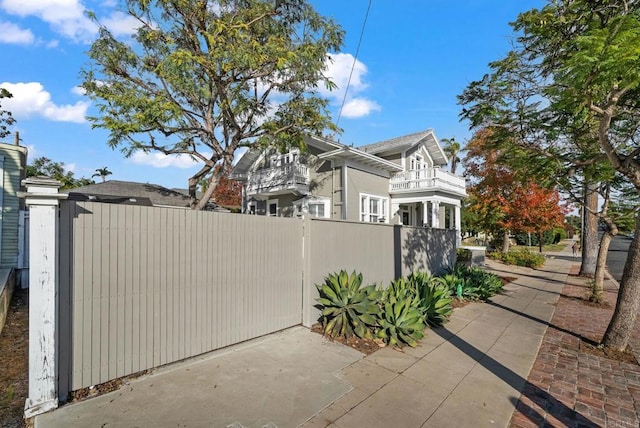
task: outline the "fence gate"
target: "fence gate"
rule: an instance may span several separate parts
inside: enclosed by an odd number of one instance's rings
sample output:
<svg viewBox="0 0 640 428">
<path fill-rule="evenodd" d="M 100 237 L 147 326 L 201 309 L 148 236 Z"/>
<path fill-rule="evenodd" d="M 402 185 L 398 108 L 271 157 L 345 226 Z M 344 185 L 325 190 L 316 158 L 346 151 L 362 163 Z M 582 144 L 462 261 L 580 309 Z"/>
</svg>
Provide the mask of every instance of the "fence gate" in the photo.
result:
<svg viewBox="0 0 640 428">
<path fill-rule="evenodd" d="M 61 203 L 60 230 L 60 391 L 71 391 L 224 347 L 293 326 L 301 323 L 302 222 L 295 219 L 236 215 L 178 209 L 67 201 Z"/>
</svg>

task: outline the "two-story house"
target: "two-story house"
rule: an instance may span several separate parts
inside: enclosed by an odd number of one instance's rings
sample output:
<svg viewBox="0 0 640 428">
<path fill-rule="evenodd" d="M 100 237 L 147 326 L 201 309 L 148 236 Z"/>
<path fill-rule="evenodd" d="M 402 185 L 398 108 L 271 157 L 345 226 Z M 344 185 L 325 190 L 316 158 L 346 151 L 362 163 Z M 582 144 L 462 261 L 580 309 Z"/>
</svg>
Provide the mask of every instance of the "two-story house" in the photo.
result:
<svg viewBox="0 0 640 428">
<path fill-rule="evenodd" d="M 306 138 L 307 151 L 302 152 L 296 149 L 284 154 L 269 150 L 261 152 L 248 151 L 239 159 L 231 176 L 243 182 L 243 212 L 261 215 L 282 216 L 310 215 L 325 218 L 367 222 L 378 222 L 460 230 L 460 212 L 461 200 L 466 194 L 464 178 L 446 171 L 447 159 L 433 131 L 428 130 L 356 148 L 318 137 Z"/>
</svg>

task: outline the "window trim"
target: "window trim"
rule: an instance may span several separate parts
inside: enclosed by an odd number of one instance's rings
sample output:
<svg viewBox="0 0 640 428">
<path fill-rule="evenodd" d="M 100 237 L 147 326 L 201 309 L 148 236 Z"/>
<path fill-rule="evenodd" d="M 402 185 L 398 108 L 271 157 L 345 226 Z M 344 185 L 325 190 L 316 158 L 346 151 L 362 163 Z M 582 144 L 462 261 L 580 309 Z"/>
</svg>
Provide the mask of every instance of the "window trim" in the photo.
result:
<svg viewBox="0 0 640 428">
<path fill-rule="evenodd" d="M 267 202 L 266 211 L 266 215 L 270 217 L 278 217 L 279 204 L 279 200 L 277 199 L 268 199 Z M 271 215 L 270 207 L 271 205 L 275 205 L 276 209 L 276 211 L 275 215 Z"/>
<path fill-rule="evenodd" d="M 374 223 L 384 223 L 389 223 L 389 197 L 365 193 L 359 193 L 359 203 L 360 221 L 362 222 L 373 223 L 375 222 L 371 221 L 372 214 L 370 213 L 369 208 L 371 203 L 371 199 L 377 199 L 380 204 L 380 211 L 378 215 L 378 220 Z M 363 200 L 367 201 L 363 205 Z M 381 217 L 385 221 L 380 221 Z"/>
<path fill-rule="evenodd" d="M 299 213 L 303 215 L 308 215 L 317 218 L 324 218 L 328 219 L 331 218 L 330 205 L 330 198 L 322 197 L 310 197 L 305 199 L 294 202 L 294 205 Z M 324 205 L 324 217 L 318 217 L 310 214 L 309 209 L 310 204 Z"/>
</svg>

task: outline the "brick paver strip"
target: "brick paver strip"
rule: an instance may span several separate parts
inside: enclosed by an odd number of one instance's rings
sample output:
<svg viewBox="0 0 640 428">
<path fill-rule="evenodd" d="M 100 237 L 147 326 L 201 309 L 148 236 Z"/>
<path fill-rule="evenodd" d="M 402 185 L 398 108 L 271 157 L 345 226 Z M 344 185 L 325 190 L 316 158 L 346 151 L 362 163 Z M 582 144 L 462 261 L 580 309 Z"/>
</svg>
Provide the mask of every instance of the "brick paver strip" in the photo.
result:
<svg viewBox="0 0 640 428">
<path fill-rule="evenodd" d="M 597 344 L 602 338 L 612 315 L 617 295 L 617 288 L 607 280 L 604 297 L 611 308 L 605 309 L 585 305 L 583 299 L 589 292 L 587 280 L 576 276 L 579 266 L 575 264 L 572 268 L 557 304 L 551 323 L 546 332 L 526 385 L 518 402 L 510 424 L 512 428 L 555 427 L 587 427 L 636 428 L 640 426 L 640 366 L 595 356 L 584 351 L 584 343 Z M 640 349 L 640 319 L 636 326 L 631 344 L 636 350 Z"/>
</svg>

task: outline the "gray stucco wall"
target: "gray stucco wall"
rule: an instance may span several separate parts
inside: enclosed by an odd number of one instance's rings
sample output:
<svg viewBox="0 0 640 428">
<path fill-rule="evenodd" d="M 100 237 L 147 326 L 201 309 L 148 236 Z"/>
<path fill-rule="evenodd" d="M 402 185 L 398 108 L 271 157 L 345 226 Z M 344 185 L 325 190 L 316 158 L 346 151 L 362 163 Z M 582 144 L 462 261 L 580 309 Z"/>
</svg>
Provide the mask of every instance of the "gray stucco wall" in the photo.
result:
<svg viewBox="0 0 640 428">
<path fill-rule="evenodd" d="M 384 177 L 365 172 L 352 167 L 348 167 L 347 174 L 347 197 L 348 201 L 347 212 L 347 220 L 352 221 L 360 221 L 360 194 L 364 193 L 377 196 L 385 197 L 389 198 L 389 179 Z"/>
</svg>

